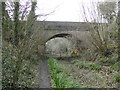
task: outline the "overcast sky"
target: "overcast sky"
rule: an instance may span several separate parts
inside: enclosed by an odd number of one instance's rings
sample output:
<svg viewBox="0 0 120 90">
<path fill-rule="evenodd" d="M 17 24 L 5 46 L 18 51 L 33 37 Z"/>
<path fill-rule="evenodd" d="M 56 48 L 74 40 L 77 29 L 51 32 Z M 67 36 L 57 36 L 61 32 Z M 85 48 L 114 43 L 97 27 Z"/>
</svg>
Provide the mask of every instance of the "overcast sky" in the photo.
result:
<svg viewBox="0 0 120 90">
<path fill-rule="evenodd" d="M 92 3 L 95 2 L 100 2 L 105 0 L 37 0 L 37 7 L 38 7 L 36 11 L 36 14 L 47 13 L 49 13 L 53 11 L 55 12 L 45 18 L 47 21 L 70 21 L 75 22 L 84 21 L 83 16 L 83 12 L 82 5 L 83 5 L 87 8 L 91 9 L 91 1 Z M 88 16 L 89 18 L 89 15 Z"/>
</svg>

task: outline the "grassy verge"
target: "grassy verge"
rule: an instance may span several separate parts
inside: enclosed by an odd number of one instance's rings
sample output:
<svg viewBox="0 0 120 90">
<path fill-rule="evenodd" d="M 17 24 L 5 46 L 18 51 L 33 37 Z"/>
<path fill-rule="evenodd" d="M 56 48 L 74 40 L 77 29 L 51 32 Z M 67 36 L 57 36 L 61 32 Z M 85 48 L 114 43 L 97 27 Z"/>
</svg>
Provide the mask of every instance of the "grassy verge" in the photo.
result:
<svg viewBox="0 0 120 90">
<path fill-rule="evenodd" d="M 48 62 L 51 74 L 51 75 L 53 79 L 52 80 L 53 83 L 54 81 L 54 86 L 57 88 L 81 88 L 81 87 L 78 82 L 74 81 L 72 77 L 66 72 L 65 72 L 64 68 L 61 67 L 57 60 L 53 59 L 49 59 Z"/>
<path fill-rule="evenodd" d="M 87 68 L 93 70 L 101 70 L 101 68 L 102 66 L 96 63 L 90 63 L 82 61 L 72 60 L 71 62 L 78 66 L 80 68 Z"/>
</svg>

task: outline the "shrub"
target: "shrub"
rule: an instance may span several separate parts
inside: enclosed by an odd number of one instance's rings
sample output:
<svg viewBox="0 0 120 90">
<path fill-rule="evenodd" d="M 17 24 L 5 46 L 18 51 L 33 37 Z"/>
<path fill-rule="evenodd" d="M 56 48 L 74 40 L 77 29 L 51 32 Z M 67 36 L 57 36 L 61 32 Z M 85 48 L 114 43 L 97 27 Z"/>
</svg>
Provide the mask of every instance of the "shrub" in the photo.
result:
<svg viewBox="0 0 120 90">
<path fill-rule="evenodd" d="M 2 87 L 5 88 L 11 88 L 12 87 L 13 73 L 13 72 L 15 68 L 15 63 L 16 59 L 15 58 L 17 57 L 14 56 L 14 52 L 8 48 L 6 46 L 4 49 L 3 47 L 2 54 L 2 76 L 3 74 L 2 81 Z"/>
<path fill-rule="evenodd" d="M 13 75 L 15 74 L 14 70 L 15 72 L 16 64 L 16 54 L 15 49 L 12 48 L 12 46 L 6 47 L 4 45 L 2 52 L 2 76 L 3 74 L 2 79 L 2 86 L 3 90 L 5 88 L 13 88 L 13 78 L 14 80 Z M 31 70 L 30 65 L 31 62 L 29 61 L 31 60 L 26 60 L 23 58 L 22 66 L 21 67 L 19 71 L 18 83 L 19 85 L 17 86 L 23 88 L 25 87 L 32 86 L 32 80 L 35 76 L 35 73 Z M 35 63 L 35 62 L 34 60 L 32 64 L 31 65 L 35 65 L 33 63 Z M 29 86 L 28 84 L 29 81 Z"/>
</svg>

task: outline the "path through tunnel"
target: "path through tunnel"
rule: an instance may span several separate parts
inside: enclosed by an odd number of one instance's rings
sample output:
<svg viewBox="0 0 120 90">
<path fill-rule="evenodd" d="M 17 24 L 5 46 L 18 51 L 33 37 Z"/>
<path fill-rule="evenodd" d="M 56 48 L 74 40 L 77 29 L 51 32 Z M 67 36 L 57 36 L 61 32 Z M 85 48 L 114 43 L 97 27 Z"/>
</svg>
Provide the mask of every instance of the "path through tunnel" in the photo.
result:
<svg viewBox="0 0 120 90">
<path fill-rule="evenodd" d="M 72 52 L 75 46 L 74 47 L 74 43 L 73 40 L 74 42 L 73 37 L 71 34 L 64 33 L 60 33 L 62 34 L 58 34 L 53 36 L 48 39 L 45 45 L 46 46 L 46 50 L 47 56 L 52 57 L 67 57 L 71 56 L 71 52 Z"/>
</svg>

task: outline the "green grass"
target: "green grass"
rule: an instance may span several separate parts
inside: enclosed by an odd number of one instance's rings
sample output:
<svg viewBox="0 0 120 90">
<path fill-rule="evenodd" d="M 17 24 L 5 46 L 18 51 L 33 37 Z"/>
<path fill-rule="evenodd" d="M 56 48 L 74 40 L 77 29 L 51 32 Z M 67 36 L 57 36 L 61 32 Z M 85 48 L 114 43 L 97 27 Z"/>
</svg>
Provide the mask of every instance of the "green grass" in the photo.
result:
<svg viewBox="0 0 120 90">
<path fill-rule="evenodd" d="M 117 62 L 117 58 L 112 58 L 110 59 L 109 59 L 105 62 L 108 64 L 113 65 Z"/>
<path fill-rule="evenodd" d="M 54 82 L 56 88 L 81 88 L 80 84 L 78 82 L 74 81 L 74 79 L 69 75 L 68 74 L 64 69 L 64 68 L 60 66 L 59 62 L 55 59 L 49 59 L 48 62 L 51 74 L 52 78 L 53 78 Z"/>
<path fill-rule="evenodd" d="M 113 71 L 120 71 L 120 62 L 118 62 L 116 63 L 110 67 L 110 70 Z"/>
<path fill-rule="evenodd" d="M 103 57 L 101 59 L 100 57 L 99 63 L 103 65 L 115 65 L 113 64 L 117 63 L 118 57 L 109 58 L 107 59 Z"/>
<path fill-rule="evenodd" d="M 115 77 L 116 82 L 120 83 L 120 74 L 116 74 Z"/>
<path fill-rule="evenodd" d="M 79 61 L 75 60 L 70 61 L 73 63 L 77 63 Z"/>
<path fill-rule="evenodd" d="M 94 70 L 101 70 L 101 68 L 102 66 L 96 63 L 90 63 L 82 61 L 72 60 L 74 61 L 70 61 L 79 67 L 80 68 L 86 68 Z"/>
</svg>

